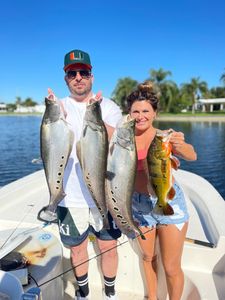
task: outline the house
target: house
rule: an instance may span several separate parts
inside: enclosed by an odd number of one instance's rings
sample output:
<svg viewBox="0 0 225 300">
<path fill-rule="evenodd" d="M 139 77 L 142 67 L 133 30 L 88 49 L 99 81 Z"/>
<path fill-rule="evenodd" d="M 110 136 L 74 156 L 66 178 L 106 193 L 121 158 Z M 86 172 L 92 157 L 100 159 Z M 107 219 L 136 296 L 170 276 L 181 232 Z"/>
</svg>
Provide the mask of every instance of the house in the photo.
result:
<svg viewBox="0 0 225 300">
<path fill-rule="evenodd" d="M 198 99 L 197 103 L 201 108 L 202 112 L 212 112 L 216 110 L 222 111 L 225 110 L 225 98 L 217 98 L 213 99 Z"/>
<path fill-rule="evenodd" d="M 5 112 L 3 113 L 7 112 L 7 105 L 4 103 L 0 103 L 0 113 Z"/>
<path fill-rule="evenodd" d="M 15 111 L 13 112 L 18 113 L 44 113 L 45 109 L 45 105 L 40 105 L 30 106 L 26 107 L 26 106 L 17 105 L 17 107 Z"/>
</svg>

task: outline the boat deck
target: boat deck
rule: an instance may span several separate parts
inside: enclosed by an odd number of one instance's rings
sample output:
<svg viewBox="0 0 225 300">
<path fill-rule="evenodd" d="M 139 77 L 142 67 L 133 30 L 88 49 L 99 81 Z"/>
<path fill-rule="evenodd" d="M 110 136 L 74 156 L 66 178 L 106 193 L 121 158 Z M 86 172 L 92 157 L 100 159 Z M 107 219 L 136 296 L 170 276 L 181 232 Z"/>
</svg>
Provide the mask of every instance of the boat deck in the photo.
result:
<svg viewBox="0 0 225 300">
<path fill-rule="evenodd" d="M 201 178 L 192 174 L 191 179 L 187 177 L 187 172 L 181 170 L 175 174 L 176 179 L 181 185 L 184 190 L 190 215 L 190 221 L 187 236 L 190 239 L 185 242 L 182 261 L 182 265 L 185 275 L 185 285 L 184 294 L 182 300 L 217 299 L 225 299 L 225 281 L 224 277 L 225 261 L 225 230 L 223 221 L 225 213 L 225 203 L 218 193 Z M 44 231 L 51 232 L 55 237 L 61 248 L 57 225 L 53 224 L 43 228 L 43 223 L 37 220 L 37 214 L 42 207 L 47 205 L 49 197 L 48 191 L 43 171 L 39 171 L 1 188 L 0 203 L 1 208 L 0 213 L 0 248 L 5 245 L 12 250 L 16 243 L 20 243 L 20 239 L 25 238 L 20 233 L 29 230 L 33 228 L 34 232 Z M 129 240 L 123 235 L 119 240 L 118 253 L 119 251 L 119 269 L 116 283 L 119 299 L 133 300 L 143 300 L 146 293 L 142 266 L 139 259 L 140 253 L 136 241 Z M 95 241 L 90 241 L 89 245 L 90 269 L 89 274 L 92 299 L 101 299 L 102 289 L 102 282 L 98 252 L 96 248 Z M 72 300 L 74 297 L 74 287 L 75 283 L 70 261 L 70 254 L 68 249 L 63 248 L 63 254 L 58 256 L 59 263 L 57 275 L 61 272 L 66 271 L 64 278 L 64 285 L 65 293 L 64 300 Z M 162 268 L 159 272 L 160 281 L 159 290 L 159 299 L 166 299 L 165 278 L 164 280 Z M 206 243 L 199 246 L 198 241 Z M 12 239 L 17 236 L 13 244 Z M 60 269 L 60 263 L 62 263 L 62 269 Z M 218 275 L 212 275 L 214 271 Z M 49 274 L 53 277 L 57 274 Z"/>
</svg>

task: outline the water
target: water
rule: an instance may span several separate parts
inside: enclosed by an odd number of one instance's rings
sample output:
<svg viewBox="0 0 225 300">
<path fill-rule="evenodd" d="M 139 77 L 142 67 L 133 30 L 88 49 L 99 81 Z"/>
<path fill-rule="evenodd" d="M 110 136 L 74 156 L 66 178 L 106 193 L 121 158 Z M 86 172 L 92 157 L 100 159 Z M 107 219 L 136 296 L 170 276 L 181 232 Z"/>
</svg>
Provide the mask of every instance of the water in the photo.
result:
<svg viewBox="0 0 225 300">
<path fill-rule="evenodd" d="M 0 116 L 0 151 L 1 155 L 0 164 L 0 187 L 4 185 L 43 168 L 43 164 L 35 164 L 31 161 L 40 157 L 40 138 L 39 136 L 41 120 L 41 116 Z M 161 129 L 173 128 L 175 130 L 184 132 L 187 142 L 190 142 L 195 148 L 199 159 L 195 162 L 188 162 L 181 159 L 181 168 L 195 173 L 207 179 L 218 191 L 225 200 L 225 123 L 195 122 L 161 122 L 155 125 Z"/>
<path fill-rule="evenodd" d="M 40 158 L 40 130 L 41 116 L 0 116 L 0 152 L 1 156 L 0 163 L 0 186 L 3 186 L 24 176 L 34 172 L 43 168 L 42 163 L 36 164 L 32 163 L 32 160 L 35 159 Z"/>
</svg>

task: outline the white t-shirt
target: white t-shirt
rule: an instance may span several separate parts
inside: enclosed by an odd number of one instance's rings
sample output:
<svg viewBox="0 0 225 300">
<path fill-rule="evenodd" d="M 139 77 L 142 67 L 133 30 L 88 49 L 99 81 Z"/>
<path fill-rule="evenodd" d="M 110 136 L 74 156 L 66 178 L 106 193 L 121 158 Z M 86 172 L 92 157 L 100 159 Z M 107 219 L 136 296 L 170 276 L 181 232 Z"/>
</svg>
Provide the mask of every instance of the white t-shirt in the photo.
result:
<svg viewBox="0 0 225 300">
<path fill-rule="evenodd" d="M 74 133 L 74 143 L 72 151 L 65 169 L 63 181 L 63 185 L 64 191 L 67 194 L 59 204 L 60 206 L 69 207 L 95 207 L 95 204 L 84 182 L 81 167 L 77 157 L 76 150 L 76 143 L 80 139 L 83 127 L 83 120 L 86 109 L 86 103 L 81 102 L 77 102 L 70 97 L 68 97 L 61 99 L 65 110 L 67 114 L 66 120 Z M 102 118 L 105 123 L 115 128 L 117 124 L 121 119 L 122 115 L 119 107 L 116 103 L 109 99 L 103 97 L 101 102 Z"/>
</svg>

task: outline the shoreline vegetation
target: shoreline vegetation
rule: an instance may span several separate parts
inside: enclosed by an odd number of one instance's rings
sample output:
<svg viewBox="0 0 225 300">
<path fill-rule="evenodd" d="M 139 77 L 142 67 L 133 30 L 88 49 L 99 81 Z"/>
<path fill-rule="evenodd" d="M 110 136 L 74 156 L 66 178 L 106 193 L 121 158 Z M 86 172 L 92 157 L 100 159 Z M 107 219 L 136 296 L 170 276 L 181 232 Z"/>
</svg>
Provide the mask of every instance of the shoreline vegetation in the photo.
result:
<svg viewBox="0 0 225 300">
<path fill-rule="evenodd" d="M 198 112 L 193 114 L 191 113 L 159 113 L 157 116 L 156 120 L 159 121 L 169 121 L 180 122 L 178 121 L 185 122 L 225 122 L 225 112 L 215 113 L 200 113 Z M 41 116 L 44 114 L 42 113 L 0 113 L 0 117 L 3 116 L 22 116 L 20 117 L 29 116 Z"/>
</svg>

